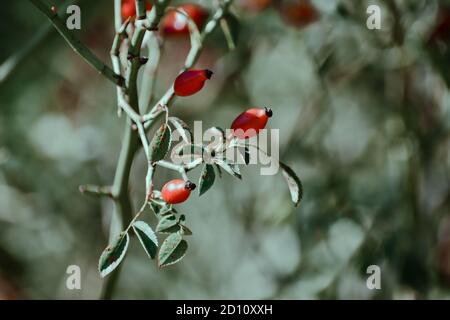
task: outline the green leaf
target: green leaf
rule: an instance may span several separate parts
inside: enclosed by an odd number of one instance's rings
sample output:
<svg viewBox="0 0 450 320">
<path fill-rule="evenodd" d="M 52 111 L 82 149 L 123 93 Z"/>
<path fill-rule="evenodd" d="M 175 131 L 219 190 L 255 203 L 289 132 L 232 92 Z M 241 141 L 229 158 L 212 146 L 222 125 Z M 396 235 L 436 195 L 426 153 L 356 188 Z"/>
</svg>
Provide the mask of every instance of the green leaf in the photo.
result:
<svg viewBox="0 0 450 320">
<path fill-rule="evenodd" d="M 301 181 L 292 169 L 288 166 L 281 162 L 279 162 L 280 166 L 282 170 L 283 177 L 284 177 L 288 185 L 291 194 L 291 198 L 295 205 L 296 206 L 299 204 L 302 199 L 303 193 L 303 187 Z"/>
<path fill-rule="evenodd" d="M 213 166 L 209 164 L 205 164 L 202 171 L 199 181 L 199 196 L 200 196 L 210 189 L 214 183 L 215 179 L 215 173 L 214 168 Z"/>
<path fill-rule="evenodd" d="M 215 164 L 214 165 L 217 170 L 217 172 L 219 176 L 219 178 L 222 178 L 222 172 L 219 165 Z"/>
<path fill-rule="evenodd" d="M 104 250 L 100 257 L 98 267 L 101 277 L 104 277 L 114 270 L 120 263 L 123 259 L 126 253 L 128 247 L 129 241 L 129 237 L 127 233 L 121 232 L 115 241 Z"/>
<path fill-rule="evenodd" d="M 149 204 L 156 216 L 157 215 L 159 214 L 161 210 L 161 206 L 155 202 L 151 201 Z"/>
<path fill-rule="evenodd" d="M 175 215 L 174 214 L 170 214 L 170 215 L 163 216 L 160 220 L 156 228 L 156 231 L 160 233 L 173 233 L 179 231 L 180 227 L 178 223 L 178 221 Z"/>
<path fill-rule="evenodd" d="M 168 120 L 173 124 L 175 128 L 179 133 L 182 138 L 187 144 L 191 144 L 193 141 L 193 135 L 188 125 L 182 120 L 176 117 L 169 117 Z M 189 136 L 185 134 L 188 132 Z"/>
<path fill-rule="evenodd" d="M 133 229 L 145 251 L 150 258 L 153 259 L 156 257 L 158 245 L 158 241 L 156 235 L 148 224 L 142 221 L 136 221 L 133 225 Z"/>
<path fill-rule="evenodd" d="M 215 159 L 215 163 L 218 165 L 228 173 L 231 175 L 235 176 L 236 178 L 241 179 L 242 177 L 239 170 L 239 167 L 236 165 L 229 164 L 229 163 L 223 160 L 217 159 Z"/>
<path fill-rule="evenodd" d="M 149 147 L 150 151 L 150 161 L 155 162 L 163 159 L 169 150 L 171 142 L 171 134 L 170 127 L 164 124 L 156 131 L 155 135 L 150 143 Z"/>
<path fill-rule="evenodd" d="M 183 235 L 192 235 L 192 231 L 186 226 L 182 224 L 180 224 L 180 225 Z"/>
<path fill-rule="evenodd" d="M 177 233 L 173 233 L 166 238 L 162 244 L 158 254 L 158 264 L 160 268 L 175 264 L 181 260 L 185 256 L 188 246 L 187 242 L 183 239 L 181 234 Z"/>
</svg>

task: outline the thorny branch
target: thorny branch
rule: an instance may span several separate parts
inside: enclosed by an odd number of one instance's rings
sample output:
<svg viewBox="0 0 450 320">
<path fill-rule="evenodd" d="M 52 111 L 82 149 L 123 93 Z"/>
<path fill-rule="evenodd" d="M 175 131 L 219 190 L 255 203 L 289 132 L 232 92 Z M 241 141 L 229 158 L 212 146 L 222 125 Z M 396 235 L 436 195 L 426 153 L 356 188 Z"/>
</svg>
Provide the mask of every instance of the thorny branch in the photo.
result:
<svg viewBox="0 0 450 320">
<path fill-rule="evenodd" d="M 141 56 L 141 50 L 146 33 L 158 30 L 158 26 L 161 19 L 167 11 L 176 9 L 168 8 L 170 0 L 155 0 L 152 10 L 147 16 L 144 0 L 136 0 L 137 17 L 134 22 L 134 31 L 132 37 L 128 39 L 127 29 L 131 21 L 122 21 L 120 10 L 121 6 L 121 0 L 114 0 L 115 24 L 116 33 L 111 50 L 112 69 L 107 66 L 67 29 L 64 23 L 55 12 L 48 7 L 40 0 L 28 0 L 39 10 L 46 15 L 56 29 L 73 49 L 77 53 L 101 74 L 117 86 L 117 103 L 120 110 L 124 111 L 127 116 L 127 124 L 124 131 L 121 149 L 112 186 L 101 187 L 89 185 L 81 186 L 80 191 L 84 193 L 112 198 L 115 204 L 115 211 L 111 221 L 110 240 L 123 230 L 128 230 L 132 224 L 143 211 L 152 192 L 153 184 L 153 177 L 157 166 L 178 171 L 186 181 L 187 172 L 200 165 L 202 161 L 198 160 L 186 165 L 177 165 L 166 161 L 150 162 L 149 157 L 149 145 L 146 134 L 162 113 L 167 112 L 175 96 L 172 85 L 150 111 L 143 115 L 139 114 L 138 76 L 141 66 L 146 62 Z M 233 0 L 224 0 L 200 34 L 194 22 L 186 15 L 191 33 L 191 47 L 181 72 L 194 66 L 198 59 L 203 48 L 204 41 L 216 28 L 229 9 Z M 148 164 L 146 180 L 146 193 L 144 205 L 132 219 L 131 214 L 133 210 L 129 194 L 129 177 L 134 157 L 140 148 L 139 139 L 143 148 Z M 119 268 L 114 275 L 108 278 L 103 289 L 102 298 L 106 299 L 111 298 L 118 278 Z M 121 66 L 120 49 L 126 39 L 128 46 L 128 67 Z M 126 75 L 122 75 L 123 69 L 127 70 Z M 157 70 L 157 65 L 152 67 Z"/>
</svg>

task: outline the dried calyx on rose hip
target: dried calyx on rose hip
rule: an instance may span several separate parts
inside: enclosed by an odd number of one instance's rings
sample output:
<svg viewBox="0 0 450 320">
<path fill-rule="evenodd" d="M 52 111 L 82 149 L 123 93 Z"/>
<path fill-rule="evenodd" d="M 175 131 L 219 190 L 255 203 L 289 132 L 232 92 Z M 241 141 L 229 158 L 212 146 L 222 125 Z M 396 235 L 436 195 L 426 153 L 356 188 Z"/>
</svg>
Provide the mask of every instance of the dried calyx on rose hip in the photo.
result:
<svg viewBox="0 0 450 320">
<path fill-rule="evenodd" d="M 187 200 L 192 190 L 196 188 L 195 184 L 189 181 L 186 181 L 182 179 L 173 179 L 165 184 L 161 190 L 161 195 L 164 201 L 169 204 L 176 204 L 181 203 Z"/>
<path fill-rule="evenodd" d="M 192 95 L 196 93 L 202 89 L 206 80 L 210 79 L 213 73 L 212 71 L 205 69 L 203 70 L 188 70 L 181 73 L 176 79 L 174 83 L 174 91 L 177 96 L 188 96 Z"/>
<path fill-rule="evenodd" d="M 171 11 L 163 18 L 162 23 L 162 27 L 164 34 L 169 35 L 184 35 L 189 34 L 189 28 L 188 24 L 187 17 L 181 13 L 176 11 Z M 193 21 L 200 30 L 203 26 L 205 21 L 208 16 L 208 12 L 202 6 L 195 4 L 182 4 L 176 8 L 185 12 Z"/>
<path fill-rule="evenodd" d="M 129 18 L 135 19 L 136 15 L 136 1 L 134 0 L 122 0 L 122 4 L 121 8 L 122 18 L 125 20 Z M 147 1 L 146 1 L 145 5 L 146 7 L 146 11 L 150 11 L 152 8 L 152 4 Z"/>
<path fill-rule="evenodd" d="M 233 131 L 233 136 L 234 136 L 240 139 L 245 139 L 250 138 L 258 134 L 260 130 L 264 129 L 267 123 L 269 118 L 274 114 L 270 108 L 264 107 L 266 108 L 252 108 L 247 110 L 239 115 L 232 123 L 231 128 Z"/>
</svg>

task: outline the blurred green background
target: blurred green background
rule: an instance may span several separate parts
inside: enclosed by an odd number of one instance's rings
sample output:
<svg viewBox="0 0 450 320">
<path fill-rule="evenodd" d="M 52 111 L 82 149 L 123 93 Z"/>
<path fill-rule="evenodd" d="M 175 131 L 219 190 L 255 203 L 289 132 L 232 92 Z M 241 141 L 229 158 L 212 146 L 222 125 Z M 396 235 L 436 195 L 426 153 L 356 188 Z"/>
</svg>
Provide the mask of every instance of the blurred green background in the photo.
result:
<svg viewBox="0 0 450 320">
<path fill-rule="evenodd" d="M 204 128 L 215 125 L 227 128 L 236 115 L 251 106 L 271 106 L 275 113 L 268 126 L 280 129 L 280 157 L 295 170 L 304 183 L 304 199 L 298 208 L 293 208 L 282 176 L 260 176 L 258 167 L 245 168 L 241 183 L 229 175 L 218 181 L 210 192 L 200 198 L 196 195 L 178 208 L 186 214 L 192 233 L 188 254 L 179 264 L 160 271 L 134 240 L 130 244 L 114 299 L 263 299 L 411 299 L 450 298 L 450 96 L 448 91 L 450 63 L 448 27 L 435 37 L 430 36 L 441 21 L 448 1 L 426 0 L 407 1 L 323 0 L 311 1 L 321 15 L 309 25 L 299 25 L 286 16 L 285 1 L 273 1 L 263 10 L 252 10 L 241 0 L 233 8 L 236 19 L 232 26 L 237 48 L 230 52 L 220 28 L 209 40 L 197 66 L 210 68 L 216 73 L 205 89 L 193 97 L 176 100 L 171 111 L 189 124 L 201 119 Z M 78 185 L 88 183 L 104 185 L 112 183 L 125 117 L 117 118 L 114 87 L 83 62 L 52 29 L 45 31 L 48 21 L 26 0 L 3 2 L 0 19 L 0 299 L 97 299 L 103 285 L 97 270 L 97 261 L 108 240 L 108 226 L 113 208 L 110 200 L 85 197 L 78 192 Z M 81 1 L 82 29 L 76 34 L 107 63 L 114 32 L 113 0 Z M 179 37 L 166 40 L 156 94 L 161 95 L 175 77 L 190 46 L 187 38 Z M 143 195 L 144 157 L 140 154 L 132 170 L 131 193 L 137 207 Z M 367 30 L 367 5 L 376 3 L 382 10 L 382 30 Z M 66 268 L 73 264 L 81 266 L 82 290 L 66 289 Z M 382 290 L 369 290 L 366 286 L 368 265 L 380 265 Z M 155 184 L 160 187 L 173 173 L 159 169 Z M 12 57 L 19 63 L 6 78 L 5 63 Z M 196 1 L 212 11 L 212 0 Z M 58 6 L 63 0 L 46 1 Z"/>
</svg>

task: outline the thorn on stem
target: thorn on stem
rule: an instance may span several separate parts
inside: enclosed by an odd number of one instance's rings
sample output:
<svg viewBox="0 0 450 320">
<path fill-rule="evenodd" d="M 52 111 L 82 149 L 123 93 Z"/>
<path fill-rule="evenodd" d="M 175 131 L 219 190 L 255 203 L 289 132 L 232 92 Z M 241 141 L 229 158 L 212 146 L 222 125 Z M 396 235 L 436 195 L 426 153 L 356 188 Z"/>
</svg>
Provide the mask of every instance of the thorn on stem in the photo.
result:
<svg viewBox="0 0 450 320">
<path fill-rule="evenodd" d="M 80 193 L 84 194 L 86 190 L 86 187 L 84 185 L 80 185 L 79 188 L 78 187 Z"/>
</svg>

